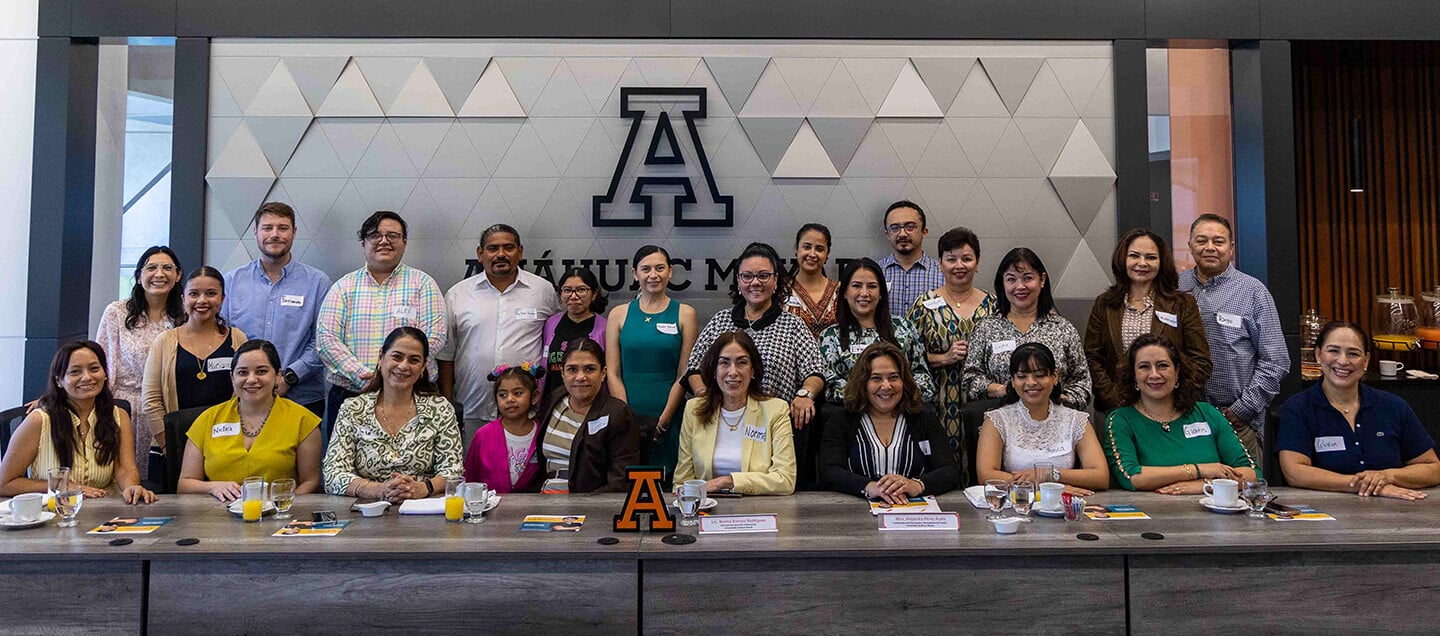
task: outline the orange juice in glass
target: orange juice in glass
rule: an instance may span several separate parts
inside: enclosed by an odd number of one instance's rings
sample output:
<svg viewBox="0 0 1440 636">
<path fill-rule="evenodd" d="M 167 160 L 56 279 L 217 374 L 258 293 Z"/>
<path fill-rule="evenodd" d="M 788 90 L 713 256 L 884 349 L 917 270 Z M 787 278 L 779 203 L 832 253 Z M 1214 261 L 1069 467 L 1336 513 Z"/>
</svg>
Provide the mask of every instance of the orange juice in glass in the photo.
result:
<svg viewBox="0 0 1440 636">
<path fill-rule="evenodd" d="M 463 478 L 446 478 L 445 495 L 445 517 L 448 522 L 459 522 L 464 519 L 465 505 L 463 494 L 463 488 L 464 482 Z"/>
<path fill-rule="evenodd" d="M 242 485 L 242 517 L 245 522 L 259 522 L 262 516 L 265 500 L 266 484 L 262 477 L 256 477 L 252 476 L 245 479 Z"/>
</svg>

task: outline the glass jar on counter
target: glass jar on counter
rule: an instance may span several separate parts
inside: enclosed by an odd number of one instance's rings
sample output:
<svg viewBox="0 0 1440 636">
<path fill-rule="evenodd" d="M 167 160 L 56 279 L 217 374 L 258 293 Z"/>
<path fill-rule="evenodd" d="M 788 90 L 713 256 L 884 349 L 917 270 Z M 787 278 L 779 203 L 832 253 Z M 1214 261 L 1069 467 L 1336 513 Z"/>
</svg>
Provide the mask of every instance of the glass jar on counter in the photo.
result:
<svg viewBox="0 0 1440 636">
<path fill-rule="evenodd" d="M 1327 321 L 1319 315 L 1316 309 L 1312 308 L 1301 316 L 1300 325 L 1299 355 L 1301 376 L 1306 380 L 1315 380 L 1320 378 L 1322 374 L 1315 352 L 1315 339 Z"/>
<path fill-rule="evenodd" d="M 1440 349 L 1440 284 L 1437 284 L 1432 291 L 1421 293 L 1419 307 L 1419 323 L 1416 329 L 1416 333 L 1425 349 Z"/>
<path fill-rule="evenodd" d="M 1415 333 L 1420 317 L 1413 297 L 1401 294 L 1398 287 L 1390 287 L 1385 294 L 1377 295 L 1373 319 L 1374 339 L 1377 349 L 1383 350 L 1402 351 L 1419 349 L 1419 339 Z"/>
</svg>

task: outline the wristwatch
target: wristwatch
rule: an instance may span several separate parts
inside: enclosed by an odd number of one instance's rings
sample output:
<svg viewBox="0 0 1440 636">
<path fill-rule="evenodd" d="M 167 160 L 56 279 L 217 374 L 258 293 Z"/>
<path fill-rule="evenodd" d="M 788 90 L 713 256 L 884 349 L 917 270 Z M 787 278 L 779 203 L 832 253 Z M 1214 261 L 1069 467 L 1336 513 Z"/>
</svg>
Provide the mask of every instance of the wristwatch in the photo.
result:
<svg viewBox="0 0 1440 636">
<path fill-rule="evenodd" d="M 801 397 L 814 399 L 814 393 L 805 388 L 801 388 L 794 393 L 797 398 Z"/>
<path fill-rule="evenodd" d="M 282 377 L 288 386 L 295 386 L 300 382 L 297 374 L 291 369 L 287 368 L 282 372 Z"/>
</svg>

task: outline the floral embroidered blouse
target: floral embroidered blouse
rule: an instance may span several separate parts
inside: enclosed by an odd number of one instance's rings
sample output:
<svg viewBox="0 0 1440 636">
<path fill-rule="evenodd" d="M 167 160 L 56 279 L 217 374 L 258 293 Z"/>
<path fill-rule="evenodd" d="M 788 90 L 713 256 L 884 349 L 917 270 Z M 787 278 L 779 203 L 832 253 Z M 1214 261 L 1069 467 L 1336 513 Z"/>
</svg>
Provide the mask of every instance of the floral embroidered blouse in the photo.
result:
<svg viewBox="0 0 1440 636">
<path fill-rule="evenodd" d="M 407 422 L 393 437 L 382 428 L 374 414 L 379 392 L 369 392 L 343 401 L 337 417 L 334 432 L 323 462 L 323 480 L 326 492 L 333 495 L 344 496 L 350 483 L 358 478 L 383 482 L 396 473 L 426 478 L 438 476 L 459 478 L 463 473 L 463 451 L 459 428 L 452 405 L 442 396 L 416 396 L 416 417 Z"/>
</svg>

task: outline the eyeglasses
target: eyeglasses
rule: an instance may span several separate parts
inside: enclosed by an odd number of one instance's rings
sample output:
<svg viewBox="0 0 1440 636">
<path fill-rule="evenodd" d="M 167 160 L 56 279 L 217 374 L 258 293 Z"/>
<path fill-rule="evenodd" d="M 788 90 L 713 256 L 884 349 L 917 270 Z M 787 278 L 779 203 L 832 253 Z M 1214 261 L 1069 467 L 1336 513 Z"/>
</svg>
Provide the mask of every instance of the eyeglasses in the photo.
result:
<svg viewBox="0 0 1440 636">
<path fill-rule="evenodd" d="M 910 222 L 902 224 L 890 224 L 886 229 L 890 234 L 913 233 L 920 229 L 919 223 Z"/>
<path fill-rule="evenodd" d="M 381 233 L 377 231 L 366 234 L 366 239 L 373 243 L 378 243 L 383 239 L 393 244 L 401 242 L 405 239 L 404 235 L 394 232 Z"/>
<path fill-rule="evenodd" d="M 587 286 L 580 287 L 565 287 L 560 290 L 562 296 L 580 296 L 589 293 L 593 290 Z"/>
<path fill-rule="evenodd" d="M 147 264 L 141 270 L 146 273 L 154 273 L 157 271 L 163 272 L 167 274 L 172 274 L 176 272 L 177 268 L 170 264 Z"/>
<path fill-rule="evenodd" d="M 740 282 L 748 284 L 757 281 L 764 283 L 770 282 L 777 275 L 773 272 L 765 271 L 756 273 L 746 272 L 740 273 L 737 277 Z"/>
</svg>

